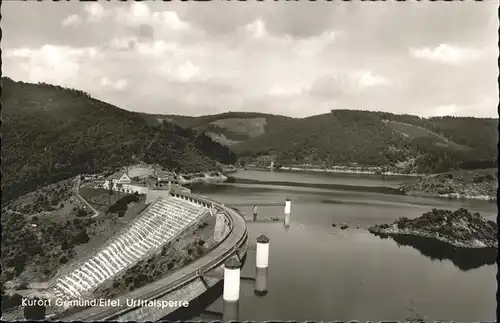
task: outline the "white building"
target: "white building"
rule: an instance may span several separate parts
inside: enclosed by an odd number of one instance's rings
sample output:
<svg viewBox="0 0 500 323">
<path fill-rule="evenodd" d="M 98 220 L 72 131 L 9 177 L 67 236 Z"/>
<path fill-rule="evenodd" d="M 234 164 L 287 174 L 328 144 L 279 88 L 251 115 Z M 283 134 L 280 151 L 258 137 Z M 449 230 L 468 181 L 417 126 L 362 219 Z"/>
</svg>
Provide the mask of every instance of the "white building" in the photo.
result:
<svg viewBox="0 0 500 323">
<path fill-rule="evenodd" d="M 103 188 L 107 189 L 111 189 L 116 191 L 121 190 L 121 186 L 124 184 L 128 184 L 132 183 L 130 178 L 125 171 L 121 171 L 113 174 L 108 177 L 105 181 L 103 185 Z"/>
<path fill-rule="evenodd" d="M 165 171 L 156 169 L 155 172 L 154 176 L 158 182 L 176 182 L 176 178 L 175 173 Z"/>
<path fill-rule="evenodd" d="M 149 190 L 149 189 L 147 186 L 134 184 L 122 184 L 120 190 L 127 193 L 147 194 Z"/>
</svg>

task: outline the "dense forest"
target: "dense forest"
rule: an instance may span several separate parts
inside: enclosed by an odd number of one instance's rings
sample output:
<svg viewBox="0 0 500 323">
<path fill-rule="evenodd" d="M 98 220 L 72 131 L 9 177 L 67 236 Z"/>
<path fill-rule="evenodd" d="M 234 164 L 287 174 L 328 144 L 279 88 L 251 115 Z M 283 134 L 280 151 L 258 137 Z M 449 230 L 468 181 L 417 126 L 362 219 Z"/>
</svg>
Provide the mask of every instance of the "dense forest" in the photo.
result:
<svg viewBox="0 0 500 323">
<path fill-rule="evenodd" d="M 166 168 L 188 172 L 215 169 L 216 163 L 230 164 L 236 162 L 236 156 L 231 150 L 215 142 L 205 134 L 168 123 L 151 125 L 138 113 L 130 112 L 92 98 L 85 92 L 42 83 L 34 84 L 14 81 L 8 78 L 2 78 L 3 122 L 3 145 L 2 150 L 3 172 L 2 180 L 3 202 L 40 187 L 81 173 L 96 172 L 115 169 L 133 161 L 134 155 L 147 162 L 158 163 Z"/>
<path fill-rule="evenodd" d="M 210 134 L 213 138 L 228 146 L 237 153 L 241 161 L 274 160 L 277 165 L 298 164 L 312 164 L 321 166 L 353 164 L 382 167 L 389 171 L 431 173 L 442 172 L 454 169 L 481 169 L 497 167 L 498 119 L 463 117 L 443 117 L 423 118 L 409 114 L 400 115 L 384 112 L 349 110 L 333 110 L 329 113 L 303 118 L 293 118 L 269 114 L 246 112 L 233 112 L 195 117 L 170 115 L 143 115 L 151 122 L 156 123 L 160 120 L 167 120 L 171 123 Z M 251 135 L 252 127 L 260 122 L 264 119 L 264 132 L 258 135 Z M 241 128 L 236 125 L 240 122 Z"/>
<path fill-rule="evenodd" d="M 307 163 L 322 165 L 329 165 L 354 163 L 392 168 L 397 166 L 406 170 L 425 173 L 443 172 L 452 169 L 466 168 L 470 169 L 496 167 L 498 135 L 497 127 L 498 119 L 443 117 L 426 119 L 409 115 L 396 115 L 388 113 L 350 110 L 332 110 L 331 113 L 296 120 L 285 127 L 274 130 L 230 147 L 241 156 L 257 156 L 267 154 L 275 155 L 278 162 L 282 164 Z"/>
</svg>

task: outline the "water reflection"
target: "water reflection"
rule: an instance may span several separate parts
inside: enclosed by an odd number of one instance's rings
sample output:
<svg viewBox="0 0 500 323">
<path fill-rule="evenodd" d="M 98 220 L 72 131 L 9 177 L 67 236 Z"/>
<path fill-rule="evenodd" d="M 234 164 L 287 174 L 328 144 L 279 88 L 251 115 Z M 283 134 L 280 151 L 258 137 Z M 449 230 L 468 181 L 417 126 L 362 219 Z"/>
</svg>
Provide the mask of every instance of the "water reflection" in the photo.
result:
<svg viewBox="0 0 500 323">
<path fill-rule="evenodd" d="M 497 248 L 459 248 L 435 239 L 416 236 L 402 235 L 391 236 L 384 234 L 374 234 L 383 239 L 391 238 L 400 246 L 409 246 L 415 248 L 423 255 L 433 260 L 449 260 L 457 267 L 463 271 L 474 269 L 487 265 L 491 265 L 495 264 L 498 252 Z"/>
</svg>

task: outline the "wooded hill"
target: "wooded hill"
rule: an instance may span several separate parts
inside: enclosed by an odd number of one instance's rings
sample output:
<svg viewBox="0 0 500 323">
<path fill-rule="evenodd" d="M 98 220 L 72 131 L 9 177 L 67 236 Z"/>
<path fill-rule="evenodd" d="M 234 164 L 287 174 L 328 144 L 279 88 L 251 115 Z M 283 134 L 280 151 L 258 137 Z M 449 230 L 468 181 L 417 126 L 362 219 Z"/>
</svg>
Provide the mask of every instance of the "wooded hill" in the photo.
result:
<svg viewBox="0 0 500 323">
<path fill-rule="evenodd" d="M 180 126 L 184 128 L 190 128 L 200 132 L 204 132 L 215 140 L 225 145 L 232 147 L 240 143 L 267 133 L 287 126 L 296 119 L 284 116 L 251 112 L 228 112 L 220 114 L 199 116 L 198 117 L 174 115 L 164 115 L 142 114 L 150 124 L 157 124 L 166 121 Z"/>
<path fill-rule="evenodd" d="M 134 161 L 134 156 L 149 163 L 157 163 L 169 169 L 185 171 L 198 171 L 215 169 L 216 161 L 229 164 L 236 162 L 236 156 L 231 150 L 214 141 L 207 135 L 177 126 L 170 123 L 151 125 L 138 113 L 126 111 L 104 102 L 92 98 L 85 92 L 47 84 L 34 84 L 14 81 L 8 78 L 2 78 L 3 123 L 2 130 L 3 143 L 2 152 L 3 174 L 2 178 L 3 202 L 39 187 L 82 173 L 116 169 Z"/>
<path fill-rule="evenodd" d="M 471 169 L 496 167 L 498 135 L 498 119 L 459 117 L 422 118 L 412 115 L 398 115 L 389 113 L 351 110 L 333 110 L 329 113 L 299 119 L 280 116 L 252 113 L 228 113 L 210 116 L 194 117 L 168 116 L 169 121 L 184 127 L 192 127 L 200 131 L 206 131 L 215 139 L 230 146 L 240 157 L 270 155 L 277 162 L 283 164 L 297 164 L 334 165 L 355 163 L 365 165 L 381 166 L 393 171 L 406 172 L 413 171 L 427 173 L 441 172 L 457 168 Z M 225 138 L 217 138 L 213 127 L 217 127 L 218 134 L 224 134 Z M 238 131 L 242 134 L 239 138 L 232 134 Z"/>
</svg>

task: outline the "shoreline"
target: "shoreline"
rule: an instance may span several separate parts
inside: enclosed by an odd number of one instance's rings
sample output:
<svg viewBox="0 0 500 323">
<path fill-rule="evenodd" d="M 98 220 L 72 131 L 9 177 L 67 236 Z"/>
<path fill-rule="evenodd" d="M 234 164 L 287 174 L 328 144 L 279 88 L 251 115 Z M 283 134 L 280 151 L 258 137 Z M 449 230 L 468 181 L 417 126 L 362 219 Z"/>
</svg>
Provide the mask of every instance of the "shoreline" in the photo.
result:
<svg viewBox="0 0 500 323">
<path fill-rule="evenodd" d="M 247 170 L 270 171 L 272 170 L 275 171 L 302 172 L 327 173 L 357 174 L 367 175 L 384 176 L 395 176 L 417 178 L 430 175 L 428 174 L 418 174 L 414 173 L 406 174 L 402 173 L 386 172 L 381 172 L 365 170 L 353 170 L 334 168 L 327 169 L 317 168 L 311 168 L 289 167 L 285 167 L 287 166 L 272 169 L 268 167 L 248 166 L 244 168 L 239 168 L 236 170 Z"/>
<path fill-rule="evenodd" d="M 427 175 L 425 174 L 420 174 L 412 173 L 408 174 L 389 172 L 381 172 L 365 170 L 354 170 L 334 168 L 325 169 L 315 168 L 307 169 L 296 167 L 281 167 L 280 170 L 292 171 L 297 172 L 310 172 L 329 173 L 333 173 L 356 174 L 372 175 L 381 176 L 389 176 L 412 177 L 422 177 Z"/>
<path fill-rule="evenodd" d="M 414 230 L 412 231 L 404 229 L 395 228 L 391 226 L 388 228 L 382 228 L 375 226 L 366 229 L 371 233 L 378 236 L 413 236 L 425 238 L 434 239 L 439 241 L 450 245 L 457 248 L 475 249 L 494 248 L 498 248 L 498 243 L 493 245 L 490 243 L 485 243 L 478 240 L 477 239 L 469 242 L 462 242 L 455 240 L 454 241 L 449 238 L 441 236 L 437 233 L 433 233 L 424 231 L 420 231 Z"/>
<path fill-rule="evenodd" d="M 194 184 L 207 183 L 205 184 L 214 183 L 222 183 L 227 181 L 228 177 L 224 175 L 216 176 L 204 175 L 206 176 L 200 177 L 195 177 L 191 175 L 193 177 L 189 179 L 186 179 L 183 175 L 179 175 L 179 185 L 185 185 Z M 184 174 L 188 176 L 190 175 L 188 174 Z"/>
<path fill-rule="evenodd" d="M 434 194 L 414 192 L 412 193 L 406 193 L 405 191 L 404 195 L 408 196 L 421 197 L 438 198 L 452 200 L 471 200 L 484 201 L 493 202 L 497 200 L 497 196 L 481 195 L 466 195 L 458 193 L 442 194 L 437 194 L 439 193 Z"/>
<path fill-rule="evenodd" d="M 390 176 L 412 178 L 422 178 L 428 176 L 436 176 L 441 174 L 404 174 L 389 172 L 379 174 L 373 171 L 357 171 L 333 169 L 309 169 L 289 167 L 281 167 L 275 171 L 279 171 L 283 170 L 287 172 L 308 173 L 330 173 L 353 174 L 365 175 L 384 176 Z M 408 184 L 403 184 L 398 189 L 406 196 L 420 197 L 435 198 L 453 200 L 472 200 L 493 202 L 497 200 L 497 195 L 468 195 L 457 193 L 442 194 L 436 193 L 412 192 L 406 192 L 402 189 Z M 245 169 L 239 168 L 239 170 L 273 171 L 269 168 L 253 166 L 250 166 Z"/>
</svg>

